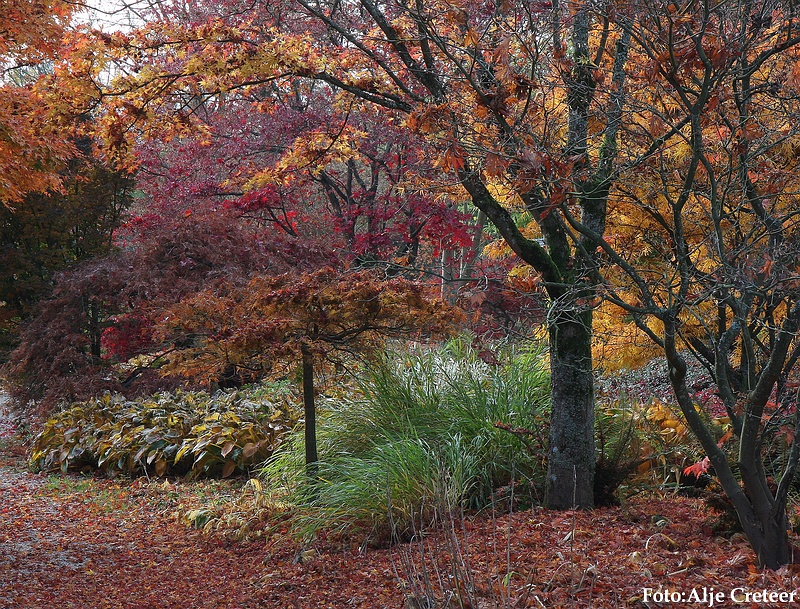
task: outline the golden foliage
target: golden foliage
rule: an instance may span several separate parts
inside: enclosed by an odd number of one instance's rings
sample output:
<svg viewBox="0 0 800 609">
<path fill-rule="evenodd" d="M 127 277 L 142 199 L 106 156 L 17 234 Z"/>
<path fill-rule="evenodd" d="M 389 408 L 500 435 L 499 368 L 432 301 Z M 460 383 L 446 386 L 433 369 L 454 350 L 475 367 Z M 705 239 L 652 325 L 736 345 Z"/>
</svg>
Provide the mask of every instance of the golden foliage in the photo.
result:
<svg viewBox="0 0 800 609">
<path fill-rule="evenodd" d="M 593 356 L 603 367 L 607 371 L 615 371 L 623 369 L 634 369 L 651 360 L 660 354 L 658 347 L 652 341 L 635 323 L 622 308 L 604 301 L 594 312 L 593 323 L 594 342 L 593 347 Z M 654 330 L 658 330 L 658 322 L 651 321 Z"/>
</svg>

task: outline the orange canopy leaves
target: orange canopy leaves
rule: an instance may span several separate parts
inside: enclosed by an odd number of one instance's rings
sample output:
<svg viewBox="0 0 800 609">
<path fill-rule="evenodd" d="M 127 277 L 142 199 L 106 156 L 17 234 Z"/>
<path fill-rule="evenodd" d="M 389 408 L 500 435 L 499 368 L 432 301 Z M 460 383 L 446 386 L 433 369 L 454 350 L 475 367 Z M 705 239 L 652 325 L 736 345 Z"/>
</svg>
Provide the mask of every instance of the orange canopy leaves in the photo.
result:
<svg viewBox="0 0 800 609">
<path fill-rule="evenodd" d="M 5 77 L 0 85 L 0 201 L 6 204 L 18 202 L 26 192 L 44 191 L 58 187 L 57 164 L 69 157 L 74 151 L 68 139 L 71 133 L 60 118 L 58 107 L 63 103 L 64 91 L 56 98 L 48 96 L 47 89 L 39 83 L 32 84 L 41 63 L 56 56 L 69 18 L 76 8 L 76 4 L 57 0 L 2 0 L 0 4 L 0 62 L 3 66 Z"/>
<path fill-rule="evenodd" d="M 328 267 L 312 272 L 255 277 L 244 287 L 227 293 L 201 293 L 174 306 L 164 316 L 157 330 L 163 339 L 187 345 L 186 337 L 194 337 L 190 347 L 181 349 L 172 356 L 168 371 L 191 377 L 212 378 L 231 362 L 250 368 L 268 370 L 279 360 L 295 360 L 305 344 L 320 354 L 339 349 L 358 353 L 373 347 L 386 336 L 419 336 L 444 335 L 452 331 L 463 317 L 460 312 L 428 294 L 424 286 L 399 278 L 388 280 L 370 271 L 362 270 L 343 272 Z"/>
</svg>

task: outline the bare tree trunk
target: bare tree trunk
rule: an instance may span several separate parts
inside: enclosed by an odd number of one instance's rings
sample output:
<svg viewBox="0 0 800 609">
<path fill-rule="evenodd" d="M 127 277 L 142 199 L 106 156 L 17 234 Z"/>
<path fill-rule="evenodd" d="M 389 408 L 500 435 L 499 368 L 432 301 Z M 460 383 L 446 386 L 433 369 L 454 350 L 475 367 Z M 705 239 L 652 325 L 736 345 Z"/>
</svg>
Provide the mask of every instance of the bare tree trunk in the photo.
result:
<svg viewBox="0 0 800 609">
<path fill-rule="evenodd" d="M 563 313 L 550 327 L 550 345 L 552 410 L 549 441 L 548 468 L 546 490 L 546 506 L 551 509 L 570 509 L 574 507 L 588 509 L 594 508 L 594 475 L 595 463 L 594 418 L 594 402 L 591 345 L 591 311 Z"/>
<path fill-rule="evenodd" d="M 665 353 L 669 366 L 670 379 L 676 398 L 689 427 L 701 443 L 710 460 L 720 484 L 732 503 L 745 533 L 762 566 L 773 570 L 792 562 L 791 546 L 789 542 L 785 497 L 776 497 L 765 483 L 766 479 L 760 459 L 760 451 L 741 451 L 739 465 L 743 486 L 739 482 L 728 464 L 727 457 L 718 445 L 696 410 L 686 384 L 686 364 L 684 359 L 677 351 L 675 343 L 675 321 L 666 320 L 665 325 Z"/>
<path fill-rule="evenodd" d="M 316 478 L 316 464 L 318 460 L 316 430 L 316 417 L 314 387 L 314 362 L 313 353 L 309 345 L 305 343 L 301 346 L 302 360 L 302 371 L 303 393 L 305 428 L 305 454 L 307 469 L 310 478 Z"/>
</svg>

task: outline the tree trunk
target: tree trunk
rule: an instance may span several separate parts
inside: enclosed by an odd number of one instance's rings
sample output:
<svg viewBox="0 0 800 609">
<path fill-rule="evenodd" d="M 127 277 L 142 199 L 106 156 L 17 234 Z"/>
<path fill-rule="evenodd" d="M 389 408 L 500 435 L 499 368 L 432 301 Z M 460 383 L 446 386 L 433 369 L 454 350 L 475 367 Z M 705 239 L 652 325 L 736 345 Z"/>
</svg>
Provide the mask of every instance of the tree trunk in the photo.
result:
<svg viewBox="0 0 800 609">
<path fill-rule="evenodd" d="M 573 508 L 590 509 L 594 507 L 594 471 L 596 462 L 594 435 L 594 402 L 591 345 L 591 310 L 579 312 L 562 312 L 549 328 L 550 346 L 552 414 L 550 427 L 548 468 L 546 490 L 546 506 L 550 509 L 568 509 Z"/>
<path fill-rule="evenodd" d="M 751 546 L 758 557 L 760 566 L 775 570 L 785 565 L 793 562 L 792 550 L 788 535 L 788 524 L 786 516 L 786 506 L 775 505 L 773 509 L 762 511 L 737 509 L 740 522 Z M 755 492 L 762 494 L 760 490 Z M 762 501 L 767 499 L 766 495 Z M 750 503 L 761 503 L 751 501 Z"/>
<path fill-rule="evenodd" d="M 689 427 L 701 443 L 713 467 L 720 484 L 732 503 L 744 532 L 761 565 L 774 570 L 793 561 L 792 550 L 788 536 L 785 497 L 776 499 L 767 484 L 763 469 L 760 465 L 760 452 L 754 443 L 752 450 L 740 450 L 739 466 L 743 485 L 738 480 L 729 466 L 726 455 L 719 446 L 695 408 L 686 384 L 686 362 L 676 349 L 676 315 L 665 319 L 665 353 L 669 366 L 670 381 L 677 401 Z"/>
<path fill-rule="evenodd" d="M 90 340 L 90 353 L 91 361 L 93 366 L 100 366 L 102 361 L 102 350 L 101 345 L 102 331 L 100 327 L 100 319 L 98 306 L 87 299 L 89 298 L 84 298 L 84 306 L 86 311 L 88 323 L 88 332 Z"/>
<path fill-rule="evenodd" d="M 316 420 L 314 386 L 314 365 L 313 354 L 309 346 L 305 343 L 301 346 L 302 362 L 302 371 L 303 393 L 305 428 L 305 454 L 307 470 L 310 478 L 315 478 L 316 466 L 318 459 L 316 435 Z"/>
</svg>

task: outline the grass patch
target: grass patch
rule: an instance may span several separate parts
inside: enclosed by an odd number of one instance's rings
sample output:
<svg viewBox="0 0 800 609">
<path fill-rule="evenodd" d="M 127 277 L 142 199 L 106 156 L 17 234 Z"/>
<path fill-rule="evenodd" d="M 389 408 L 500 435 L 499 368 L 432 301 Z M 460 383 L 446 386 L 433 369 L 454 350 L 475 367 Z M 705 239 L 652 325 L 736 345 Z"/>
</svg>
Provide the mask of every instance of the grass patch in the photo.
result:
<svg viewBox="0 0 800 609">
<path fill-rule="evenodd" d="M 362 373 L 359 397 L 321 401 L 318 425 L 319 460 L 314 481 L 310 483 L 304 461 L 302 430 L 296 430 L 260 473 L 268 492 L 292 506 L 294 523 L 300 535 L 309 536 L 322 528 L 343 531 L 359 529 L 375 540 L 408 536 L 415 522 L 430 520 L 440 504 L 480 509 L 496 501 L 498 489 L 521 483 L 524 492 L 518 489 L 517 496 L 536 501 L 543 481 L 549 397 L 549 376 L 546 356 L 541 349 L 500 348 L 496 354 L 499 365 L 488 364 L 464 341 L 455 341 L 435 350 L 389 353 Z"/>
</svg>

